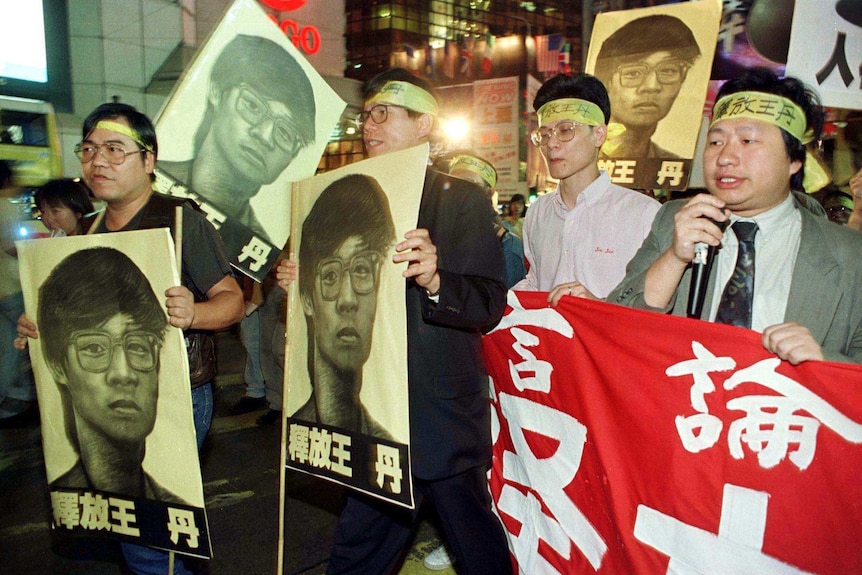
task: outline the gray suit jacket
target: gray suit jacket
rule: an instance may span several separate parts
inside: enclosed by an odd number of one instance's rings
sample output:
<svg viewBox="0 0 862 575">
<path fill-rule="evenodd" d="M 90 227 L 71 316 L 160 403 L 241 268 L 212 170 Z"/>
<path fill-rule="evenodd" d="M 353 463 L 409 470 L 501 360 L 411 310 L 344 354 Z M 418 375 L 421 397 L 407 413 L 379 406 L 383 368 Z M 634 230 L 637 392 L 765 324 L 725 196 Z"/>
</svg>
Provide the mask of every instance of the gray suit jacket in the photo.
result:
<svg viewBox="0 0 862 575">
<path fill-rule="evenodd" d="M 784 320 L 796 322 L 807 327 L 820 345 L 827 360 L 852 363 L 862 363 L 862 234 L 814 215 L 797 201 L 795 205 L 800 211 L 802 224 L 799 250 L 792 276 L 791 285 Z M 690 267 L 683 275 L 673 299 L 667 309 L 650 308 L 644 300 L 644 283 L 647 270 L 657 258 L 672 245 L 674 216 L 683 204 L 683 199 L 666 203 L 657 214 L 650 233 L 627 268 L 626 278 L 608 295 L 607 301 L 627 306 L 685 316 L 689 293 L 691 271 Z M 709 312 L 715 279 L 715 267 L 712 268 L 703 309 L 705 314 Z"/>
</svg>

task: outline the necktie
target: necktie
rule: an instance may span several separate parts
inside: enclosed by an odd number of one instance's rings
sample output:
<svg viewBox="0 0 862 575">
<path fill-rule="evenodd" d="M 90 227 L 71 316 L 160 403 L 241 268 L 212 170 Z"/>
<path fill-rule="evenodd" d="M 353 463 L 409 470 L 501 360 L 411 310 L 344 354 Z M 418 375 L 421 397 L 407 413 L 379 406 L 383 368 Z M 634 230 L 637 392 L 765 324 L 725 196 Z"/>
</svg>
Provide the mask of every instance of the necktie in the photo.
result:
<svg viewBox="0 0 862 575">
<path fill-rule="evenodd" d="M 722 294 L 715 320 L 716 323 L 723 323 L 751 329 L 754 286 L 755 262 L 755 253 L 754 238 L 759 226 L 754 222 L 739 221 L 731 226 L 739 241 L 738 253 L 735 269 Z"/>
</svg>

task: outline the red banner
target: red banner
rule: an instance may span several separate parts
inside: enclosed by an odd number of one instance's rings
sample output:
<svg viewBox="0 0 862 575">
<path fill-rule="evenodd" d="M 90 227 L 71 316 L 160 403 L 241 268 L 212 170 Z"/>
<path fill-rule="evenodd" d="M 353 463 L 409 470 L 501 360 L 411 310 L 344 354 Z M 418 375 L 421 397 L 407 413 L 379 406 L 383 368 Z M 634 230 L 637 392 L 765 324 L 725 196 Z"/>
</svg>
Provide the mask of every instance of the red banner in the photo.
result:
<svg viewBox="0 0 862 575">
<path fill-rule="evenodd" d="M 681 574 L 862 574 L 862 366 L 813 361 L 794 367 L 767 352 L 754 331 L 623 308 L 600 302 L 565 297 L 555 309 L 547 306 L 545 293 L 509 292 L 509 309 L 498 327 L 484 338 L 484 354 L 493 382 L 493 400 L 496 416 L 491 490 L 520 573 Z"/>
</svg>

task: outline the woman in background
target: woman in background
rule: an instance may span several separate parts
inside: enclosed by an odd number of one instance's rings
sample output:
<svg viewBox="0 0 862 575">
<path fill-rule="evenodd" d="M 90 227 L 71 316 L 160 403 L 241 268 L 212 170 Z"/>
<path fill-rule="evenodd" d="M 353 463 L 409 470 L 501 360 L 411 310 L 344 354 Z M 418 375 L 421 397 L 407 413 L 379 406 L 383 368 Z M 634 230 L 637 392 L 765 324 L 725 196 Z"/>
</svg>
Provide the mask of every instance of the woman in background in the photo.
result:
<svg viewBox="0 0 862 575">
<path fill-rule="evenodd" d="M 511 198 L 509 202 L 507 212 L 503 217 L 503 223 L 507 230 L 521 239 L 525 212 L 525 199 L 523 195 L 515 193 Z"/>
<path fill-rule="evenodd" d="M 80 235 L 84 232 L 81 222 L 83 217 L 93 212 L 94 208 L 85 185 L 79 181 L 71 179 L 55 179 L 47 183 L 36 191 L 34 195 L 34 201 L 40 212 L 42 221 L 51 233 L 51 237 Z"/>
</svg>

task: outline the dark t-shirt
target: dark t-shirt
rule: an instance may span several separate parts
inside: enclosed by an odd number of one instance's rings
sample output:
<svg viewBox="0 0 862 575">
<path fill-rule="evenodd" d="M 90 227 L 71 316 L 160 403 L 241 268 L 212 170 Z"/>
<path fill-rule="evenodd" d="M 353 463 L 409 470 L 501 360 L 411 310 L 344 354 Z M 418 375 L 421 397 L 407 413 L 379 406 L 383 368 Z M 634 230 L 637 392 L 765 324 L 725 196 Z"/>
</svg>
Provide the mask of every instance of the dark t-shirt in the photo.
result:
<svg viewBox="0 0 862 575">
<path fill-rule="evenodd" d="M 226 276 L 233 273 L 223 244 L 217 232 L 204 216 L 186 203 L 182 209 L 183 216 L 182 229 L 182 267 L 188 277 L 200 294 L 204 294 Z M 132 231 L 140 229 L 141 223 L 149 203 L 120 230 L 113 231 Z M 110 233 L 102 219 L 95 231 L 97 233 Z M 154 195 L 155 201 L 160 201 L 163 197 Z"/>
</svg>

